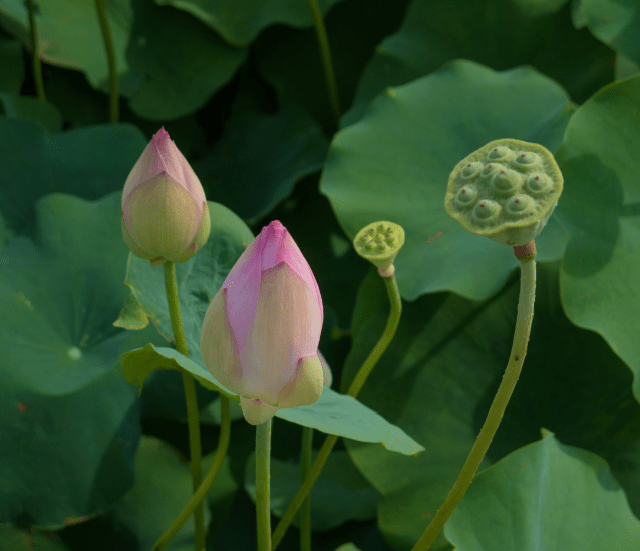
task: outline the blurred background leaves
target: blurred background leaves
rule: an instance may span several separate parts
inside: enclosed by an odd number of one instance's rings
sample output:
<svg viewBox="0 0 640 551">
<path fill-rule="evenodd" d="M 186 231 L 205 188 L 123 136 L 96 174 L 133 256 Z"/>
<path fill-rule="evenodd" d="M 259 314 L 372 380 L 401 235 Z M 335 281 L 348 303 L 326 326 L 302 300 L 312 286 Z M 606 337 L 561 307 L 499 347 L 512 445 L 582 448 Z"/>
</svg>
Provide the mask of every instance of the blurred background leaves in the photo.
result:
<svg viewBox="0 0 640 551">
<path fill-rule="evenodd" d="M 408 551 L 447 492 L 482 423 L 509 353 L 517 301 L 516 263 L 508 250 L 489 240 L 468 235 L 444 214 L 443 199 L 448 173 L 458 160 L 490 140 L 508 137 L 540 142 L 556 154 L 565 177 L 565 193 L 538 242 L 538 293 L 531 344 L 521 380 L 476 482 L 438 541 L 436 549 L 493 550 L 491 537 L 507 542 L 501 529 L 483 530 L 506 522 L 492 496 L 515 495 L 517 488 L 540 488 L 544 473 L 540 453 L 571 473 L 574 486 L 589 490 L 593 504 L 608 499 L 620 528 L 607 542 L 635 534 L 639 514 L 640 369 L 636 336 L 640 330 L 637 281 L 640 93 L 638 82 L 640 5 L 632 0 L 397 0 L 321 0 L 344 115 L 337 132 L 308 3 L 303 0 L 105 0 L 115 46 L 122 123 L 109 126 L 107 61 L 93 1 L 36 0 L 36 21 L 47 102 L 36 99 L 26 5 L 22 0 L 0 0 L 0 385 L 0 432 L 6 445 L 0 463 L 0 531 L 0 549 L 144 551 L 164 528 L 149 520 L 153 507 L 168 520 L 188 497 L 186 414 L 178 373 L 157 371 L 145 384 L 142 396 L 122 378 L 118 355 L 149 342 L 165 347 L 172 334 L 160 322 L 136 331 L 114 327 L 133 286 L 142 294 L 157 278 L 151 269 L 128 261 L 118 222 L 120 193 L 126 177 L 151 135 L 163 125 L 198 173 L 210 201 L 218 203 L 210 255 L 197 256 L 179 270 L 185 308 L 210 299 L 244 246 L 272 219 L 282 220 L 308 259 L 323 295 L 325 321 L 320 346 L 334 373 L 334 389 L 344 389 L 383 329 L 388 305 L 381 281 L 352 250 L 351 239 L 361 226 L 381 218 L 403 224 L 407 238 L 395 267 L 405 304 L 399 332 L 362 391 L 361 401 L 427 448 L 415 458 L 392 453 L 378 445 L 341 440 L 314 494 L 314 550 Z M 235 412 L 227 472 L 212 491 L 208 543 L 212 549 L 254 549 L 255 514 L 250 496 L 254 431 Z M 278 419 L 274 431 L 274 494 L 286 502 L 296 486 L 301 426 Z M 213 392 L 200 387 L 204 453 L 216 451 L 220 405 Z M 599 538 L 588 506 L 572 511 L 588 542 Z M 292 527 L 279 548 L 285 551 L 299 548 L 298 531 Z M 566 511 L 558 492 L 544 495 L 551 511 Z M 508 521 L 529 518 L 525 507 L 509 515 Z M 147 300 L 144 315 L 163 312 Z M 182 539 L 174 549 L 188 548 L 189 526 Z M 478 543 L 463 539 L 470 529 L 479 534 Z M 232 218 L 238 231 L 221 231 Z M 360 509 L 346 506 L 360 495 Z M 204 289 L 192 283 L 210 277 Z"/>
</svg>

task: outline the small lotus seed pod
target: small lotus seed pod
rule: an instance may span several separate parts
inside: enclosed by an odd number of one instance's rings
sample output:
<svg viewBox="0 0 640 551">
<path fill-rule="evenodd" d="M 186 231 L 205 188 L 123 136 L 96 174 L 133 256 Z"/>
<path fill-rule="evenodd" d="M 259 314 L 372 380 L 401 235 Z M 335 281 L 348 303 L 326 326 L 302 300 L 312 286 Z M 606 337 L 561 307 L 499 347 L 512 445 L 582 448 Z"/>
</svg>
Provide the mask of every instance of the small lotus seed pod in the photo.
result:
<svg viewBox="0 0 640 551">
<path fill-rule="evenodd" d="M 380 274 L 384 277 L 391 277 L 393 274 L 392 265 L 398 252 L 404 243 L 404 231 L 402 227 L 397 224 L 386 221 L 381 221 L 367 225 L 358 232 L 353 241 L 356 252 L 362 257 L 371 262 L 377 267 Z"/>
<path fill-rule="evenodd" d="M 523 246 L 536 238 L 551 215 L 563 190 L 563 177 L 553 155 L 544 146 L 513 139 L 502 139 L 490 143 L 472 153 L 458 163 L 449 176 L 445 199 L 445 208 L 448 214 L 457 221 L 468 231 L 477 235 L 485 235 L 498 242 L 512 246 Z"/>
</svg>

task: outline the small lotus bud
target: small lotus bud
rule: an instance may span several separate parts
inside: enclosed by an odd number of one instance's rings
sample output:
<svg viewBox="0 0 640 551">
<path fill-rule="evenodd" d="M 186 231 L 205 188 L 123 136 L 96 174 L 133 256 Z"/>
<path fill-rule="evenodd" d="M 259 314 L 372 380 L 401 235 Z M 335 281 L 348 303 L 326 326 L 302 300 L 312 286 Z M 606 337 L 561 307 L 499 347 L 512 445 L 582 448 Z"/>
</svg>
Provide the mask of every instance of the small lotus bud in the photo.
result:
<svg viewBox="0 0 640 551">
<path fill-rule="evenodd" d="M 296 244 L 284 226 L 278 221 L 274 221 L 261 232 L 246 249 L 230 272 L 207 310 L 201 331 L 201 351 L 205 365 L 216 379 L 238 395 L 245 419 L 251 424 L 262 424 L 274 416 L 278 409 L 308 405 L 320 398 L 325 377 L 318 347 L 323 320 L 323 308 L 320 292 L 310 267 Z"/>
<path fill-rule="evenodd" d="M 124 241 L 132 252 L 140 258 L 151 259 L 152 265 L 167 261 L 182 262 L 190 259 L 208 240 L 210 229 L 209 211 L 202 185 L 190 165 L 171 139 L 163 127 L 153 137 L 128 175 L 123 192 L 121 226 Z"/>
</svg>

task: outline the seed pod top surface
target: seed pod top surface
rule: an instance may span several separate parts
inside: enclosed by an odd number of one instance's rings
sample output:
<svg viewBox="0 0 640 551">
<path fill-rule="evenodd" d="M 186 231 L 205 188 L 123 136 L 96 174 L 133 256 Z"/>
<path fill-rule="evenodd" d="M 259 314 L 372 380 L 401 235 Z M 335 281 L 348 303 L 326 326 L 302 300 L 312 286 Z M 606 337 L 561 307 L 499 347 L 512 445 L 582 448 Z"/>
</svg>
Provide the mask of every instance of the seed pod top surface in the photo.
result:
<svg viewBox="0 0 640 551">
<path fill-rule="evenodd" d="M 521 246 L 535 239 L 545 225 L 558 201 L 563 189 L 563 176 L 551 152 L 541 145 L 513 139 L 502 139 L 491 142 L 467 156 L 455 166 L 449 177 L 445 198 L 445 208 L 448 214 L 457 221 L 468 231 L 477 235 L 485 235 L 498 242 L 513 246 Z"/>
<path fill-rule="evenodd" d="M 370 224 L 361 229 L 356 235 L 353 242 L 357 254 L 373 263 L 377 267 L 382 270 L 386 270 L 393 262 L 400 249 L 404 244 L 405 236 L 403 228 L 397 224 L 386 221 L 379 221 Z"/>
</svg>

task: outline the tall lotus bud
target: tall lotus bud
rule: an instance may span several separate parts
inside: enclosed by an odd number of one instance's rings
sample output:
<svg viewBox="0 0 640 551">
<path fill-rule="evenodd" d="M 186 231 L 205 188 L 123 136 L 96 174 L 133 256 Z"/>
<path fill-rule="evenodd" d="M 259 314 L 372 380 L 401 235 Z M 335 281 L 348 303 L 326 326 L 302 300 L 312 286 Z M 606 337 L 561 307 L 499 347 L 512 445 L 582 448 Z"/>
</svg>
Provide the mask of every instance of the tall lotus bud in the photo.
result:
<svg viewBox="0 0 640 551">
<path fill-rule="evenodd" d="M 318 286 L 309 265 L 289 233 L 279 221 L 275 221 L 262 230 L 239 258 L 210 304 L 204 319 L 201 336 L 201 351 L 206 366 L 216 379 L 241 397 L 240 403 L 245 419 L 252 425 L 262 424 L 272 418 L 278 409 L 308 405 L 316 401 L 322 393 L 324 377 L 318 347 L 323 320 L 323 306 Z"/>
<path fill-rule="evenodd" d="M 132 252 L 138 257 L 151 260 L 152 265 L 167 261 L 182 262 L 190 259 L 207 242 L 210 231 L 210 220 L 208 207 L 202 185 L 190 165 L 171 139 L 163 127 L 153 137 L 127 177 L 123 191 L 121 224 L 124 241 Z"/>
</svg>

